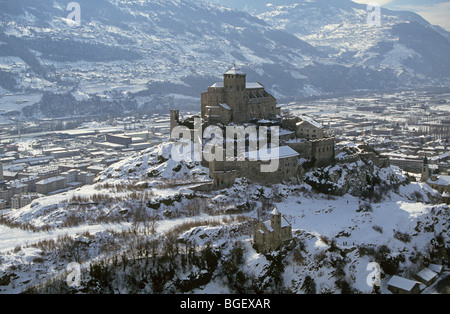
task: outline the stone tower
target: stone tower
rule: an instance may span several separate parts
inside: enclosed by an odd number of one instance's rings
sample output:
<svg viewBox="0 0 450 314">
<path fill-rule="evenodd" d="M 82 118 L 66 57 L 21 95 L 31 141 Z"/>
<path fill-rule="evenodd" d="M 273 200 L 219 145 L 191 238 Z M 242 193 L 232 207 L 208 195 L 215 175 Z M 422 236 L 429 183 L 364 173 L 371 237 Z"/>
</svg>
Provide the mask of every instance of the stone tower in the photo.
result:
<svg viewBox="0 0 450 314">
<path fill-rule="evenodd" d="M 172 130 L 179 125 L 179 110 L 171 110 L 170 113 L 170 134 L 172 134 Z"/>
<path fill-rule="evenodd" d="M 234 122 L 238 123 L 242 123 L 247 121 L 247 108 L 245 100 L 244 102 L 245 97 L 246 87 L 246 74 L 242 71 L 234 66 L 224 74 L 224 89 L 225 103 L 232 109 Z"/>
<path fill-rule="evenodd" d="M 201 94 L 202 117 L 207 125 L 218 124 L 228 125 L 230 123 L 240 124 L 248 122 L 253 119 L 276 119 L 280 112 L 275 98 L 267 92 L 262 84 L 258 83 L 248 83 L 246 73 L 234 66 L 223 74 L 223 82 L 219 82 L 209 86 L 207 91 Z"/>
<path fill-rule="evenodd" d="M 427 164 L 425 164 L 422 166 L 421 175 L 421 181 L 423 182 L 427 181 L 430 177 L 430 170 Z"/>
<path fill-rule="evenodd" d="M 274 241 L 276 244 L 276 246 L 281 245 L 281 221 L 282 217 L 280 212 L 276 207 L 271 213 L 271 223 L 270 223 L 273 230 Z"/>
<path fill-rule="evenodd" d="M 427 181 L 430 177 L 431 170 L 428 164 L 428 159 L 426 156 L 423 161 L 423 164 L 421 170 L 421 181 L 423 182 Z"/>
</svg>

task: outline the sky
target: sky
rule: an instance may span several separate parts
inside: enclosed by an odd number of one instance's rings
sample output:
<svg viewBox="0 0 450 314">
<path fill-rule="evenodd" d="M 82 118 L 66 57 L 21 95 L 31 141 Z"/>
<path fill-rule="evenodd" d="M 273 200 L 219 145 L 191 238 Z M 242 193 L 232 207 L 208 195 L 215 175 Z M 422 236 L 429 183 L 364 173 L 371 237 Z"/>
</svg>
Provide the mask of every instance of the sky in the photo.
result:
<svg viewBox="0 0 450 314">
<path fill-rule="evenodd" d="M 432 24 L 440 26 L 450 32 L 450 1 L 436 0 L 352 0 L 355 2 L 367 4 L 372 2 L 379 3 L 383 7 L 394 10 L 402 10 L 411 11 L 416 13 L 420 15 Z"/>
</svg>

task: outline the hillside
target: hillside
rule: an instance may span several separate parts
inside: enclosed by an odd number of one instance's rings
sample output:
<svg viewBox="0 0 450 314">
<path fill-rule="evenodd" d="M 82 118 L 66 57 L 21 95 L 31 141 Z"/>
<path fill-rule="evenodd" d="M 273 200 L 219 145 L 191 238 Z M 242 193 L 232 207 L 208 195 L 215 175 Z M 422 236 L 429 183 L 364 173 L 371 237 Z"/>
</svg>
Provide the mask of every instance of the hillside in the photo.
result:
<svg viewBox="0 0 450 314">
<path fill-rule="evenodd" d="M 371 180 L 374 187 L 385 189 L 380 197 L 322 194 L 316 186 L 307 184 L 263 186 L 249 183 L 243 178 L 227 189 L 209 192 L 194 192 L 194 186 L 207 180 L 207 170 L 196 163 L 175 163 L 168 154 L 172 144 L 166 143 L 140 153 L 112 166 L 99 176 L 95 184 L 62 194 L 36 200 L 29 206 L 2 216 L 0 247 L 1 292 L 19 292 L 32 287 L 28 292 L 137 293 L 275 293 L 279 292 L 310 293 L 372 293 L 372 287 L 366 284 L 368 263 L 376 260 L 382 267 L 382 293 L 388 279 L 395 273 L 409 278 L 429 262 L 448 263 L 448 227 L 450 211 L 448 205 L 440 204 L 435 191 L 420 183 L 410 183 L 395 167 L 382 169 L 357 163 L 343 164 L 340 172 L 337 166 L 316 171 L 331 174 L 339 171 L 341 176 L 330 175 L 331 182 L 352 182 L 356 174 L 363 174 L 372 169 L 379 180 Z M 259 220 L 266 220 L 275 205 L 292 225 L 295 243 L 277 254 L 259 255 L 252 247 L 253 225 Z M 76 261 L 82 265 L 81 285 L 70 289 L 65 282 L 67 264 Z M 311 178 L 324 176 L 310 172 Z"/>
</svg>

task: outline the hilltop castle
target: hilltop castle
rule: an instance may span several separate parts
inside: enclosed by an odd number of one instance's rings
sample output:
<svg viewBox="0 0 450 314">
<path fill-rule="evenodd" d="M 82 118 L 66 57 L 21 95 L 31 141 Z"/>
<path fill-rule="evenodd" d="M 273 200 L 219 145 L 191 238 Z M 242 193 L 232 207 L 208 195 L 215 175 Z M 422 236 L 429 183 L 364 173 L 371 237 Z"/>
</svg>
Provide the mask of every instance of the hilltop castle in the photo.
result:
<svg viewBox="0 0 450 314">
<path fill-rule="evenodd" d="M 201 116 L 207 125 L 215 125 L 219 124 L 226 125 L 230 123 L 240 124 L 245 123 L 254 119 L 276 119 L 280 114 L 280 109 L 277 105 L 276 99 L 266 91 L 263 85 L 259 83 L 246 83 L 246 74 L 234 66 L 223 75 L 223 82 L 216 83 L 209 87 L 207 91 L 201 94 Z"/>
<path fill-rule="evenodd" d="M 245 141 L 246 150 L 245 159 L 228 159 L 216 160 L 209 162 L 203 161 L 204 165 L 209 167 L 211 178 L 214 182 L 214 188 L 224 188 L 233 184 L 236 178 L 245 177 L 252 182 L 264 184 L 273 184 L 290 181 L 299 182 L 304 172 L 301 163 L 306 162 L 313 166 L 323 166 L 331 164 L 334 160 L 335 138 L 327 136 L 323 126 L 312 118 L 304 115 L 292 118 L 281 118 L 281 109 L 277 104 L 277 100 L 267 91 L 261 83 L 248 83 L 246 73 L 234 66 L 223 74 L 223 82 L 216 83 L 208 87 L 207 91 L 201 94 L 201 126 L 202 130 L 210 126 L 226 127 L 240 125 L 271 128 L 279 127 L 279 155 L 277 156 L 278 168 L 275 172 L 264 173 L 260 171 L 260 166 L 268 161 L 263 159 L 252 160 L 248 158 L 251 148 L 251 140 L 247 134 L 240 140 Z M 194 135 L 192 120 L 180 121 L 179 110 L 172 110 L 170 118 L 171 133 L 178 125 L 188 126 Z M 258 132 L 258 138 L 262 135 Z M 203 142 L 201 138 L 196 140 Z"/>
</svg>

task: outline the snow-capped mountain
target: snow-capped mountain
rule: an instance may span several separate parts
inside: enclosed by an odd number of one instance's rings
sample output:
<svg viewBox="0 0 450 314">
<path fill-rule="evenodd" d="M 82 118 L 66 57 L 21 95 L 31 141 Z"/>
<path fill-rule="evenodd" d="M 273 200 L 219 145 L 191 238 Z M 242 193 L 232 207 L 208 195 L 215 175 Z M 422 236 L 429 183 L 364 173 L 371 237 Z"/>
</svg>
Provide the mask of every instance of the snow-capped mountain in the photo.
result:
<svg viewBox="0 0 450 314">
<path fill-rule="evenodd" d="M 67 17 L 70 12 L 66 10 L 66 1 L 62 3 L 49 0 L 38 2 L 21 0 L 16 2 L 2 1 L 0 36 L 2 44 L 2 69 L 0 82 L 3 88 L 14 91 L 24 88 L 44 89 L 51 91 L 71 91 L 75 89 L 86 94 L 101 94 L 105 91 L 125 91 L 136 92 L 148 89 L 148 94 L 179 94 L 199 97 L 199 93 L 210 84 L 216 81 L 235 61 L 245 66 L 247 72 L 255 80 L 264 80 L 268 84 L 280 84 L 279 91 L 286 93 L 293 88 L 279 82 L 279 76 L 294 67 L 305 67 L 318 52 L 312 46 L 287 33 L 276 30 L 257 18 L 245 13 L 195 1 L 146 1 L 142 2 L 116 1 L 79 1 L 81 12 L 81 27 L 67 25 Z M 26 78 L 34 79 L 28 84 Z"/>
<path fill-rule="evenodd" d="M 335 63 L 352 67 L 359 66 L 380 71 L 387 70 L 403 83 L 409 83 L 415 85 L 421 84 L 425 78 L 436 79 L 435 83 L 447 85 L 450 72 L 450 50 L 449 33 L 438 26 L 434 26 L 415 13 L 410 12 L 396 11 L 381 8 L 380 26 L 371 25 L 367 23 L 369 12 L 367 6 L 348 0 L 331 1 L 327 0 L 296 1 L 290 0 L 260 1 L 243 1 L 226 0 L 220 2 L 224 5 L 245 10 L 254 14 L 277 29 L 286 31 L 307 42 L 319 50 L 327 53 L 329 59 Z"/>
<path fill-rule="evenodd" d="M 113 111 L 151 111 L 158 105 L 168 106 L 167 99 L 160 99 L 154 95 L 181 95 L 196 103 L 205 88 L 220 79 L 222 74 L 235 62 L 248 74 L 249 79 L 263 83 L 277 98 L 351 92 L 357 90 L 379 90 L 415 86 L 448 85 L 450 44 L 443 30 L 438 30 L 413 13 L 400 13 L 383 10 L 382 28 L 375 28 L 365 25 L 367 13 L 365 7 L 346 0 L 334 1 L 311 1 L 295 3 L 291 1 L 272 1 L 272 6 L 258 6 L 257 15 L 200 1 L 155 0 L 149 1 L 103 0 L 94 1 L 80 0 L 80 27 L 70 20 L 72 11 L 67 9 L 68 1 L 43 0 L 38 2 L 30 0 L 0 1 L 0 90 L 2 94 L 33 91 L 46 92 L 51 99 L 54 94 L 68 104 L 84 101 L 82 114 L 97 114 L 99 101 L 120 101 L 124 106 L 110 105 Z M 68 105 L 62 110 L 55 110 L 44 101 L 23 111 L 28 115 L 47 116 L 81 114 Z M 246 1 L 249 7 L 260 2 Z"/>
</svg>

